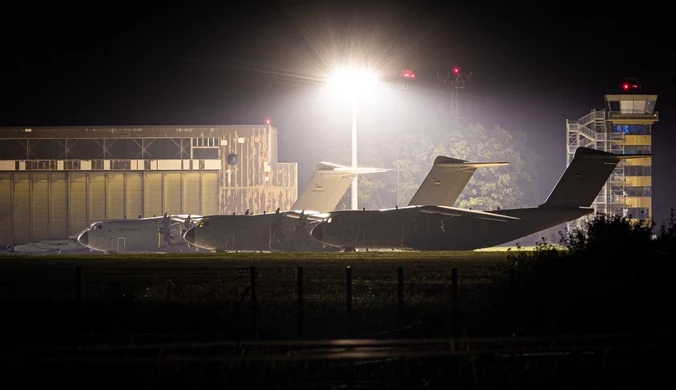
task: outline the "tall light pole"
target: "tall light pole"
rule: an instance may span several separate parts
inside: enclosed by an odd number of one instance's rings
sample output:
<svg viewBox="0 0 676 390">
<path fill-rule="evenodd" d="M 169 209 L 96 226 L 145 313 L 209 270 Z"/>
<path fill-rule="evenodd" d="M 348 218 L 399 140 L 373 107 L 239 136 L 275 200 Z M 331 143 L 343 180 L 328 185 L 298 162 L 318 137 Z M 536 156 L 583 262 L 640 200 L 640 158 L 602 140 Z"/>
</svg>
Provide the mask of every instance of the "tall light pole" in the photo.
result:
<svg viewBox="0 0 676 390">
<path fill-rule="evenodd" d="M 352 102 L 352 108 L 351 106 L 352 114 L 352 168 L 357 168 L 357 126 L 357 106 L 356 102 Z M 358 210 L 358 176 L 360 175 L 355 175 L 352 182 L 351 189 L 351 206 L 352 210 Z"/>
<path fill-rule="evenodd" d="M 333 90 L 340 94 L 340 98 L 348 101 L 351 108 L 352 162 L 351 164 L 353 168 L 358 168 L 357 149 L 357 111 L 360 101 L 373 91 L 378 82 L 377 75 L 373 72 L 366 70 L 354 68 L 341 68 L 332 72 L 329 79 L 329 84 Z M 351 207 L 354 211 L 358 209 L 358 176 L 354 177 L 351 187 Z"/>
</svg>

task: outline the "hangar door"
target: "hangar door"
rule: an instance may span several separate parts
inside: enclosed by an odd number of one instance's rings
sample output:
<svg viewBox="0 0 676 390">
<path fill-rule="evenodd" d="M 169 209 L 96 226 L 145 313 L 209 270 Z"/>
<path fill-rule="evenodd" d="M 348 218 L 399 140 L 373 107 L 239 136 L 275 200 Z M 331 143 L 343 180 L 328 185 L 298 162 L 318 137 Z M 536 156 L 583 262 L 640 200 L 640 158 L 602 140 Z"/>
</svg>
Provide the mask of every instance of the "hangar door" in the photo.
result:
<svg viewBox="0 0 676 390">
<path fill-rule="evenodd" d="M 30 242 L 64 238 L 68 238 L 68 174 L 65 172 L 3 173 L 0 176 L 0 245 L 9 245 Z"/>
<path fill-rule="evenodd" d="M 171 214 L 191 214 L 206 215 L 218 213 L 218 171 L 188 172 L 99 172 L 0 172 L 0 245 L 17 245 L 33 241 L 60 240 L 78 235 L 88 224 L 100 219 L 135 218 L 139 215 L 145 216 L 162 215 L 165 211 Z"/>
<path fill-rule="evenodd" d="M 154 172 L 71 172 L 70 177 L 70 236 L 76 236 L 89 224 L 100 219 L 115 219 L 159 216 L 165 213 L 176 214 L 208 215 L 218 213 L 218 171 L 184 172 L 180 171 Z"/>
</svg>

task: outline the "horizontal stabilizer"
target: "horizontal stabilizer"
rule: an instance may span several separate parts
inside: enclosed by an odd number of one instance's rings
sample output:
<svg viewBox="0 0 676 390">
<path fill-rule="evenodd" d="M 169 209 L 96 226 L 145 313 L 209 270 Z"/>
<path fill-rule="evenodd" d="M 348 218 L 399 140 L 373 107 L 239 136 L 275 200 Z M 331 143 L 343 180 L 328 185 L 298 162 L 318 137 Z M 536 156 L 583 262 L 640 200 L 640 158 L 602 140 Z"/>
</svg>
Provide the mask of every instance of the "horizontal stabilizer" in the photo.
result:
<svg viewBox="0 0 676 390">
<path fill-rule="evenodd" d="M 290 218 L 296 219 L 300 219 L 303 217 L 310 221 L 321 221 L 330 216 L 330 213 L 323 213 L 301 210 L 294 210 L 285 212 L 285 215 Z"/>
<path fill-rule="evenodd" d="M 616 160 L 623 160 L 627 159 L 638 158 L 653 157 L 655 154 L 649 153 L 616 154 L 599 150 L 581 147 L 576 150 L 575 156 L 579 156 L 586 160 L 591 160 L 598 159 L 605 160 L 612 163 Z M 577 150 L 581 150 L 579 154 Z"/>
<path fill-rule="evenodd" d="M 451 168 L 460 167 L 467 167 L 474 168 L 491 167 L 506 166 L 511 164 L 508 162 L 478 162 L 462 161 L 464 162 L 452 163 L 444 163 L 436 164 L 440 167 L 447 167 Z"/>
<path fill-rule="evenodd" d="M 316 167 L 316 171 L 319 171 L 323 174 L 327 174 L 336 173 L 353 175 L 385 172 L 391 170 L 384 168 L 360 167 L 348 167 L 326 162 L 320 162 Z"/>
<path fill-rule="evenodd" d="M 298 198 L 291 208 L 293 210 L 311 210 L 315 212 L 328 212 L 334 210 L 352 182 L 355 177 L 360 174 L 364 174 L 379 173 L 389 171 L 389 169 L 364 167 L 348 167 L 326 162 L 321 162 L 316 165 L 314 173 L 310 181 L 300 194 Z"/>
<path fill-rule="evenodd" d="M 645 154 L 627 154 L 617 155 L 618 158 L 623 160 L 623 159 L 642 158 L 648 157 L 652 157 L 655 155 L 651 153 L 647 153 Z"/>
<path fill-rule="evenodd" d="M 341 168 L 337 168 L 333 169 L 333 172 L 346 173 L 354 174 L 355 175 L 360 174 L 377 173 L 391 171 L 391 169 L 381 168 L 356 167 L 355 168 L 349 167 L 343 167 Z"/>
<path fill-rule="evenodd" d="M 437 156 L 434 161 L 433 166 L 408 204 L 409 206 L 418 205 L 430 205 L 453 206 L 461 193 L 477 169 L 509 165 L 509 162 L 472 162 L 444 156 Z"/>
<path fill-rule="evenodd" d="M 436 214 L 453 217 L 467 217 L 502 222 L 507 222 L 511 220 L 519 220 L 520 218 L 506 215 L 494 214 L 489 212 L 464 209 L 445 206 L 421 206 L 420 211 L 427 214 Z"/>
</svg>

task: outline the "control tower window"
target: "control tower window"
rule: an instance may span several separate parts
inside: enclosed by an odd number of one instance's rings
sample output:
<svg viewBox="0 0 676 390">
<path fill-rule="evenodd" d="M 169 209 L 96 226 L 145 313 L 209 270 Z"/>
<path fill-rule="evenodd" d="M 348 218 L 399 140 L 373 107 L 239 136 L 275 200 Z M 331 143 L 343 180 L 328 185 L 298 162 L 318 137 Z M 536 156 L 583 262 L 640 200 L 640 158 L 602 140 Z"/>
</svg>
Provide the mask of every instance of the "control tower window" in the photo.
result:
<svg viewBox="0 0 676 390">
<path fill-rule="evenodd" d="M 625 166 L 625 175 L 628 176 L 650 176 L 651 174 L 651 166 Z"/>
<path fill-rule="evenodd" d="M 629 114 L 634 113 L 646 113 L 646 101 L 641 100 L 639 101 L 620 101 L 620 109 L 621 113 L 625 113 Z"/>
<path fill-rule="evenodd" d="M 652 114 L 654 111 L 656 101 L 654 100 L 647 100 L 646 103 L 645 113 Z"/>
<path fill-rule="evenodd" d="M 612 130 L 616 133 L 620 133 L 632 135 L 651 135 L 651 125 L 614 125 Z"/>
<path fill-rule="evenodd" d="M 624 149 L 624 153 L 627 154 L 642 154 L 651 153 L 651 145 L 626 145 Z"/>
</svg>

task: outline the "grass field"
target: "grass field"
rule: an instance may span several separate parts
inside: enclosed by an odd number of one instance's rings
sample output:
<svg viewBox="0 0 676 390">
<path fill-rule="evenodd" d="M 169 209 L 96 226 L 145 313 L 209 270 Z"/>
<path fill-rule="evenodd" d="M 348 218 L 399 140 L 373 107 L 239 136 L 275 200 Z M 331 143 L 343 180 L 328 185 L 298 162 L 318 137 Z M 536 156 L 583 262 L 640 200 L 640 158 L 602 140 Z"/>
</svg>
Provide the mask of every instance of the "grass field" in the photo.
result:
<svg viewBox="0 0 676 390">
<path fill-rule="evenodd" d="M 0 257 L 0 301 L 4 331 L 0 335 L 0 345 L 10 359 L 0 361 L 7 370 L 6 382 L 19 384 L 98 383 L 125 385 L 141 379 L 154 385 L 213 384 L 247 387 L 314 388 L 352 378 L 368 387 L 388 384 L 392 388 L 445 387 L 449 384 L 480 384 L 489 389 L 529 384 L 540 387 L 576 388 L 627 383 L 628 365 L 642 373 L 633 379 L 636 388 L 650 388 L 643 379 L 665 374 L 666 370 L 653 368 L 666 360 L 651 350 L 636 357 L 637 349 L 571 354 L 511 357 L 470 350 L 465 357 L 414 358 L 351 362 L 333 361 L 248 362 L 224 364 L 212 350 L 190 349 L 190 356 L 197 356 L 195 363 L 182 356 L 159 358 L 153 349 L 116 361 L 98 346 L 116 347 L 248 339 L 271 340 L 357 338 L 391 339 L 460 336 L 510 339 L 513 335 L 564 335 L 574 330 L 580 333 L 611 333 L 642 321 L 643 325 L 670 327 L 662 318 L 648 319 L 647 315 L 659 313 L 637 294 L 614 285 L 591 283 L 572 287 L 554 277 L 524 290 L 518 275 L 515 284 L 504 284 L 510 251 L 306 253 L 269 254 L 247 253 L 224 254 L 64 255 L 16 255 Z M 15 359 L 28 349 L 49 346 L 88 346 L 97 353 L 80 352 L 78 362 L 49 351 L 30 359 Z M 399 306 L 398 267 L 403 269 L 403 305 Z M 456 268 L 459 282 L 455 302 L 451 269 Z M 352 299 L 348 305 L 347 270 L 350 266 Z M 298 266 L 302 266 L 302 302 L 299 298 Z M 255 268 L 255 287 L 252 292 L 251 267 Z"/>
<path fill-rule="evenodd" d="M 453 333 L 471 336 L 493 336 L 510 334 L 520 327 L 520 333 L 562 332 L 576 328 L 597 329 L 620 327 L 628 321 L 613 322 L 620 312 L 616 309 L 637 296 L 618 278 L 601 282 L 592 280 L 573 286 L 555 271 L 542 281 L 531 281 L 518 274 L 513 281 L 508 276 L 509 252 L 474 251 L 470 252 L 410 252 L 189 254 L 7 256 L 0 259 L 0 302 L 13 320 L 7 324 L 21 331 L 50 320 L 55 331 L 86 329 L 91 332 L 220 334 L 241 337 L 284 338 L 299 336 L 321 338 L 346 337 L 377 337 L 391 335 L 438 337 Z M 454 302 L 453 268 L 457 269 L 457 298 Z M 299 299 L 299 267 L 302 267 L 302 305 Z M 399 291 L 399 268 L 403 269 L 402 287 Z M 251 267 L 255 267 L 255 281 L 253 285 Z M 348 268 L 352 280 L 348 288 Z"/>
<path fill-rule="evenodd" d="M 473 251 L 436 251 L 414 252 L 390 251 L 368 251 L 333 253 L 312 252 L 276 253 L 256 253 L 252 252 L 232 253 L 205 253 L 197 252 L 188 254 L 184 253 L 112 254 L 101 254 L 97 253 L 73 255 L 52 253 L 20 254 L 7 255 L 0 258 L 0 267 L 7 264 L 13 265 L 17 261 L 23 262 L 38 261 L 50 261 L 54 263 L 72 264 L 82 261 L 106 262 L 115 261 L 116 263 L 130 261 L 134 263 L 142 263 L 146 261 L 207 261 L 220 262 L 224 261 L 237 263 L 242 262 L 296 262 L 300 261 L 304 262 L 367 261 L 400 261 L 407 262 L 419 260 L 434 260 L 457 261 L 468 260 L 501 261 L 505 259 L 507 248 L 501 249 Z"/>
<path fill-rule="evenodd" d="M 264 254 L 257 253 L 207 254 L 77 255 L 72 257 L 55 255 L 5 257 L 0 260 L 0 303 L 11 304 L 20 302 L 33 304 L 32 314 L 21 318 L 34 318 L 39 313 L 67 311 L 80 296 L 82 305 L 92 310 L 85 322 L 88 329 L 103 331 L 114 328 L 130 332 L 167 333 L 193 332 L 250 334 L 252 320 L 251 267 L 256 266 L 257 332 L 270 338 L 295 336 L 302 320 L 303 334 L 315 337 L 342 337 L 348 335 L 346 268 L 350 267 L 352 275 L 352 316 L 356 335 L 371 337 L 432 318 L 426 328 L 415 330 L 429 335 L 449 333 L 451 306 L 451 268 L 457 268 L 461 294 L 465 302 L 478 301 L 468 307 L 469 312 L 482 307 L 479 297 L 483 293 L 487 276 L 496 266 L 507 262 L 506 252 L 357 252 L 353 253 L 298 253 Z M 298 318 L 298 266 L 303 266 L 303 319 Z M 398 303 L 398 272 L 400 266 L 404 271 L 403 293 L 405 313 L 400 313 Z M 30 321 L 16 321 L 19 327 L 30 326 Z M 79 265 L 81 271 L 78 291 L 76 269 Z M 74 327 L 67 321 L 54 326 Z M 109 315 L 114 307 L 118 314 Z"/>
</svg>

